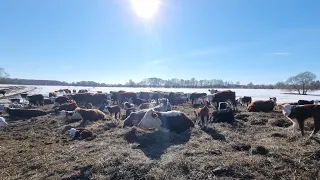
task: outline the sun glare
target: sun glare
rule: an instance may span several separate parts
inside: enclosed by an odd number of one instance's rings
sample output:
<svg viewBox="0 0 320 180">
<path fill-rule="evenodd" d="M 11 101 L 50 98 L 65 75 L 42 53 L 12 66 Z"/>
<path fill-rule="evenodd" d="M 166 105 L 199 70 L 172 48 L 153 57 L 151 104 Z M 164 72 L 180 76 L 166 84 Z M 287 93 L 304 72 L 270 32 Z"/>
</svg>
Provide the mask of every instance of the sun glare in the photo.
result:
<svg viewBox="0 0 320 180">
<path fill-rule="evenodd" d="M 160 2 L 159 0 L 130 0 L 132 5 L 132 7 L 137 16 L 138 16 L 145 19 L 152 19 L 156 14 L 159 8 Z"/>
</svg>

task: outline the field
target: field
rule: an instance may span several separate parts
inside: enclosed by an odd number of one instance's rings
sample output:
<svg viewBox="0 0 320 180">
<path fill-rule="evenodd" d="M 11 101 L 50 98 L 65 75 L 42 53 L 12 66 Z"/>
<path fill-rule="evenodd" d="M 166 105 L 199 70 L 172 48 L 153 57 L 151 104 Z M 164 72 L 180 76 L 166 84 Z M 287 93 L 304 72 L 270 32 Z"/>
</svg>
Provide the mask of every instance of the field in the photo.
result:
<svg viewBox="0 0 320 180">
<path fill-rule="evenodd" d="M 30 86 L 25 86 L 28 91 L 32 94 L 42 94 L 47 97 L 49 93 L 59 89 L 63 89 L 67 88 L 71 90 L 76 89 L 77 91 L 80 89 L 86 89 L 92 92 L 100 91 L 104 92 L 117 91 L 122 90 L 136 92 L 144 91 L 148 92 L 152 90 L 156 90 L 168 92 L 182 92 L 186 93 L 199 92 L 204 92 L 209 94 L 208 89 L 199 89 L 177 88 L 129 88 L 125 87 L 121 88 L 117 87 L 94 87 L 96 88 L 91 87 L 69 86 L 34 86 L 28 85 Z M 320 91 L 316 91 L 312 92 L 307 95 L 301 95 L 291 94 L 287 92 L 280 90 L 274 89 L 276 90 L 264 89 L 229 89 L 236 92 L 236 97 L 247 96 L 252 96 L 253 101 L 258 100 L 266 100 L 270 97 L 277 97 L 277 103 L 290 102 L 297 101 L 301 99 L 308 100 L 320 100 Z M 4 86 L 9 86 L 7 85 L 0 85 L 0 89 Z M 217 90 L 223 90 L 222 88 Z M 16 86 L 15 84 L 11 86 Z"/>
<path fill-rule="evenodd" d="M 218 123 L 210 124 L 208 129 L 204 131 L 196 127 L 185 133 L 178 135 L 174 133 L 164 133 L 144 130 L 134 127 L 122 128 L 122 122 L 109 117 L 108 120 L 96 122 L 86 127 L 96 133 L 97 137 L 92 140 L 79 140 L 71 141 L 66 132 L 70 127 L 76 127 L 81 122 L 67 122 L 54 115 L 49 115 L 28 119 L 22 119 L 15 121 L 10 121 L 8 126 L 0 133 L 0 179 L 12 180 L 29 179 L 236 179 L 320 179 L 320 152 L 318 140 L 306 141 L 306 137 L 301 137 L 299 129 L 294 133 L 287 128 L 293 124 L 285 118 L 280 112 L 264 113 L 248 113 L 245 108 L 239 108 L 236 116 L 236 124 Z M 184 104 L 173 108 L 184 112 L 191 118 L 193 109 L 190 104 Z M 312 121 L 308 121 L 306 127 L 308 135 L 313 128 Z M 52 108 L 46 105 L 45 110 Z"/>
</svg>

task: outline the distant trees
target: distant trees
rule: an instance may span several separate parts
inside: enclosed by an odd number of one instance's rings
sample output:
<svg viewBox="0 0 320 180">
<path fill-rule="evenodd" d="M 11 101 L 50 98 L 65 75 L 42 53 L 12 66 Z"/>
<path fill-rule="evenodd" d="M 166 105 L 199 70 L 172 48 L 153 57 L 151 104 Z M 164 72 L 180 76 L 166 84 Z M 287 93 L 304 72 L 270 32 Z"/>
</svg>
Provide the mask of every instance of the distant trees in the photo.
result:
<svg viewBox="0 0 320 180">
<path fill-rule="evenodd" d="M 7 82 L 6 81 L 9 76 L 10 75 L 6 72 L 5 71 L 4 69 L 0 67 L 0 84 Z"/>
<path fill-rule="evenodd" d="M 320 87 L 320 82 L 318 81 L 316 81 L 316 75 L 311 72 L 307 71 L 305 72 L 303 72 L 289 78 L 288 78 L 286 82 L 279 82 L 274 86 L 277 88 L 286 90 L 291 92 L 294 91 L 298 92 L 298 94 L 306 95 L 308 91 L 318 90 Z"/>
<path fill-rule="evenodd" d="M 189 79 L 182 79 L 174 78 L 165 80 L 160 78 L 153 77 L 144 79 L 140 82 L 136 82 L 131 79 L 124 84 L 113 84 L 99 83 L 92 81 L 85 81 L 75 82 L 69 83 L 64 81 L 48 80 L 17 79 L 8 78 L 9 74 L 5 72 L 3 68 L 0 68 L 0 83 L 10 84 L 31 85 L 42 85 L 65 86 L 77 86 L 100 87 L 140 87 L 149 88 L 153 87 L 176 88 L 209 88 L 207 89 L 216 88 L 231 88 L 254 89 L 281 89 L 292 92 L 295 91 L 299 93 L 305 95 L 308 91 L 320 90 L 320 81 L 316 80 L 316 75 L 310 72 L 304 72 L 292 77 L 288 78 L 288 80 L 284 82 L 279 82 L 273 85 L 255 84 L 251 82 L 245 85 L 240 84 L 240 82 L 224 81 L 219 79 L 203 80 L 198 80 L 194 78 Z"/>
</svg>

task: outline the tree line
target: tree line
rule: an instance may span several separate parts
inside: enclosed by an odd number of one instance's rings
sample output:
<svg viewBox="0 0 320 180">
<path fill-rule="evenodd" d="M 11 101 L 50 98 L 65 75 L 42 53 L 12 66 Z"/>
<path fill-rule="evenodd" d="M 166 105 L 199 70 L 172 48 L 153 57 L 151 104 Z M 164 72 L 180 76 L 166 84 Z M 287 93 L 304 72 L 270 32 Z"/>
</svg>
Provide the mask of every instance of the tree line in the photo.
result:
<svg viewBox="0 0 320 180">
<path fill-rule="evenodd" d="M 310 72 L 303 72 L 289 78 L 285 81 L 267 85 L 263 84 L 253 84 L 252 82 L 248 84 L 240 84 L 240 82 L 224 81 L 220 79 L 202 80 L 198 80 L 194 78 L 189 80 L 181 79 L 174 78 L 166 80 L 159 78 L 146 78 L 139 82 L 137 82 L 130 80 L 124 84 L 113 84 L 99 83 L 92 81 L 69 82 L 53 80 L 37 80 L 25 79 L 9 78 L 9 74 L 5 72 L 3 68 L 0 68 L 0 84 L 32 85 L 41 85 L 64 86 L 78 86 L 101 87 L 136 87 L 151 88 L 153 87 L 158 88 L 162 87 L 167 88 L 231 88 L 254 89 L 281 89 L 290 92 L 296 92 L 305 95 L 308 91 L 320 90 L 320 82 L 317 78 L 316 75 Z"/>
</svg>

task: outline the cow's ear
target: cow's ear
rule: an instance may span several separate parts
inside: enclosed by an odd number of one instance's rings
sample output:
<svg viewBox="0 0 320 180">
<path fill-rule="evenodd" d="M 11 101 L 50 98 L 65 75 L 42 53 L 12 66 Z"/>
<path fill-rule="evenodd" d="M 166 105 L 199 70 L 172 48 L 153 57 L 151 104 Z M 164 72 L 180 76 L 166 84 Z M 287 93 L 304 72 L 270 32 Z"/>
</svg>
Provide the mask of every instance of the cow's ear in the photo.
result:
<svg viewBox="0 0 320 180">
<path fill-rule="evenodd" d="M 153 118 L 157 118 L 158 117 L 157 113 L 153 112 L 151 115 Z"/>
</svg>

